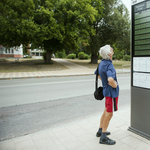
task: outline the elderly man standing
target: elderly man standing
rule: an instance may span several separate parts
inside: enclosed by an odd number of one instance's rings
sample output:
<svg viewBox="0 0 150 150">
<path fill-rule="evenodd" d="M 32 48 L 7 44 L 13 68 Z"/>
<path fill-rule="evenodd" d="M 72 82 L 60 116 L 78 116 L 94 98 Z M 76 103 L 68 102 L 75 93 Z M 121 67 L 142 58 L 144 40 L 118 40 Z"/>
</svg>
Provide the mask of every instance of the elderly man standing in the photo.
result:
<svg viewBox="0 0 150 150">
<path fill-rule="evenodd" d="M 118 109 L 118 102 L 119 90 L 119 86 L 117 81 L 116 72 L 114 67 L 112 63 L 113 52 L 113 48 L 110 47 L 110 45 L 106 45 L 102 47 L 101 47 L 99 52 L 103 59 L 99 65 L 98 70 L 98 76 L 101 81 L 102 81 L 103 89 L 103 94 L 105 98 L 105 109 L 102 116 L 101 117 L 100 122 L 100 126 L 98 131 L 96 135 L 98 137 L 100 137 L 100 139 L 99 143 L 101 144 L 114 145 L 116 142 L 113 140 L 108 138 L 107 135 L 110 135 L 110 132 L 107 132 L 107 129 L 110 121 L 113 115 L 113 111 L 117 111 Z M 96 75 L 96 71 L 97 71 L 96 69 L 95 73 Z"/>
</svg>

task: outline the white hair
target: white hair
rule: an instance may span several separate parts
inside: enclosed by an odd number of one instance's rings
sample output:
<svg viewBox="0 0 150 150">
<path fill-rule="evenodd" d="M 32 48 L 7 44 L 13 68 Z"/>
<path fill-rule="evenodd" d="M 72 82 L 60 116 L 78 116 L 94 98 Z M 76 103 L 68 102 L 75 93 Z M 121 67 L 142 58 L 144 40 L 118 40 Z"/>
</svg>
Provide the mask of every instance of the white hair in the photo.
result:
<svg viewBox="0 0 150 150">
<path fill-rule="evenodd" d="M 110 49 L 111 49 L 110 45 L 106 45 L 102 47 L 101 47 L 99 51 L 99 52 L 103 59 L 107 59 L 106 60 L 110 59 L 109 53 L 110 55 L 111 51 Z"/>
</svg>

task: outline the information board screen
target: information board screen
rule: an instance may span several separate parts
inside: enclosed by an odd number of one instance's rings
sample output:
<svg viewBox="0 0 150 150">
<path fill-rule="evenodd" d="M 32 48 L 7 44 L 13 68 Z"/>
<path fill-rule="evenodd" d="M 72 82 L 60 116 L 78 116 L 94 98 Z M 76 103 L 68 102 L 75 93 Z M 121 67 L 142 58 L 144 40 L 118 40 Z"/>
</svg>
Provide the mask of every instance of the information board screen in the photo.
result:
<svg viewBox="0 0 150 150">
<path fill-rule="evenodd" d="M 133 6 L 132 17 L 132 29 L 133 31 L 132 36 L 133 46 L 132 48 L 133 52 L 133 56 L 150 56 L 150 0 L 140 3 Z"/>
<path fill-rule="evenodd" d="M 133 60 L 133 86 L 139 87 L 146 88 L 150 89 L 150 57 L 134 57 Z"/>
<path fill-rule="evenodd" d="M 143 88 L 150 89 L 150 0 L 141 0 L 141 1 L 132 6 L 132 86 Z"/>
</svg>

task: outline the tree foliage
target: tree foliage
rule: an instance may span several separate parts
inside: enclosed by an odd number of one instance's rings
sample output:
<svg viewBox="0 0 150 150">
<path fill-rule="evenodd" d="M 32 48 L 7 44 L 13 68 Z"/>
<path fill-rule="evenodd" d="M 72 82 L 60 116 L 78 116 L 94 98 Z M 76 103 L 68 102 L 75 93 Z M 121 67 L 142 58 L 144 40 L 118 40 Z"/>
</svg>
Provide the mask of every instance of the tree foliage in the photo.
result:
<svg viewBox="0 0 150 150">
<path fill-rule="evenodd" d="M 126 50 L 127 55 L 129 52 L 130 42 L 129 37 L 130 33 L 129 16 L 128 11 L 124 5 L 118 0 L 0 0 L 0 44 L 6 46 L 11 46 L 28 45 L 28 43 L 32 43 L 32 47 L 36 48 L 40 47 L 47 52 L 45 58 L 48 64 L 51 60 L 51 54 L 64 49 L 74 51 L 78 49 L 80 42 L 87 46 L 87 50 L 88 54 L 92 53 L 91 58 L 91 62 L 97 63 L 98 56 L 98 52 L 100 47 L 106 44 L 115 44 L 120 49 Z"/>
<path fill-rule="evenodd" d="M 118 49 L 126 51 L 123 53 L 128 54 L 130 54 L 130 21 L 128 9 L 126 8 L 124 4 L 121 4 L 117 6 L 114 11 L 115 12 L 113 16 L 112 15 L 113 22 L 111 21 L 112 22 L 113 30 L 115 31 L 113 37 L 114 35 L 115 41 L 115 43 L 118 48 Z"/>
<path fill-rule="evenodd" d="M 106 45 L 104 44 L 109 44 L 111 45 L 115 43 L 120 49 L 125 48 L 129 50 L 130 50 L 130 39 L 129 34 L 130 36 L 130 31 L 129 14 L 127 8 L 119 1 L 121 0 L 103 0 L 103 4 L 104 10 L 101 18 L 94 22 L 93 26 L 95 26 L 96 32 L 97 33 L 93 36 L 90 36 L 89 41 L 90 45 L 87 48 L 88 52 L 92 54 L 91 58 L 91 62 L 93 63 L 97 63 L 99 53 L 98 52 L 100 47 Z"/>
<path fill-rule="evenodd" d="M 30 40 L 31 42 L 34 38 L 34 34 L 35 35 L 38 29 L 35 24 L 33 20 L 34 11 L 32 10 L 36 7 L 35 6 L 32 0 L 1 0 L 0 3 L 0 44 L 1 44 L 5 46 L 20 46 L 21 44 L 25 44 L 27 45 Z"/>
<path fill-rule="evenodd" d="M 77 49 L 78 47 L 77 45 L 78 41 L 87 42 L 87 37 L 94 34 L 94 27 L 90 26 L 89 22 L 93 22 L 98 14 L 96 10 L 91 6 L 91 0 L 1 0 L 0 3 L 0 41 L 2 45 L 16 46 L 21 44 L 25 44 L 32 43 L 36 46 L 40 46 L 46 50 L 47 52 L 46 62 L 49 63 L 51 60 L 51 54 L 54 52 L 59 51 L 65 48 L 73 49 Z"/>
</svg>

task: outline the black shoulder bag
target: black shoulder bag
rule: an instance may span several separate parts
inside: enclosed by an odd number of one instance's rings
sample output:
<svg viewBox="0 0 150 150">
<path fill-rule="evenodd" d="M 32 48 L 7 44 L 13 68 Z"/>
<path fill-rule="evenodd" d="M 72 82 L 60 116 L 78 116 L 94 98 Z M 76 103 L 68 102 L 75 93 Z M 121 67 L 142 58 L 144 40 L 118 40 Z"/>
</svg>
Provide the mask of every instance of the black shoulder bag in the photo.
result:
<svg viewBox="0 0 150 150">
<path fill-rule="evenodd" d="M 94 96 L 96 100 L 102 100 L 104 98 L 103 93 L 103 87 L 100 86 L 98 89 L 98 69 L 99 65 L 98 64 L 97 70 L 95 84 L 95 89 Z"/>
</svg>

